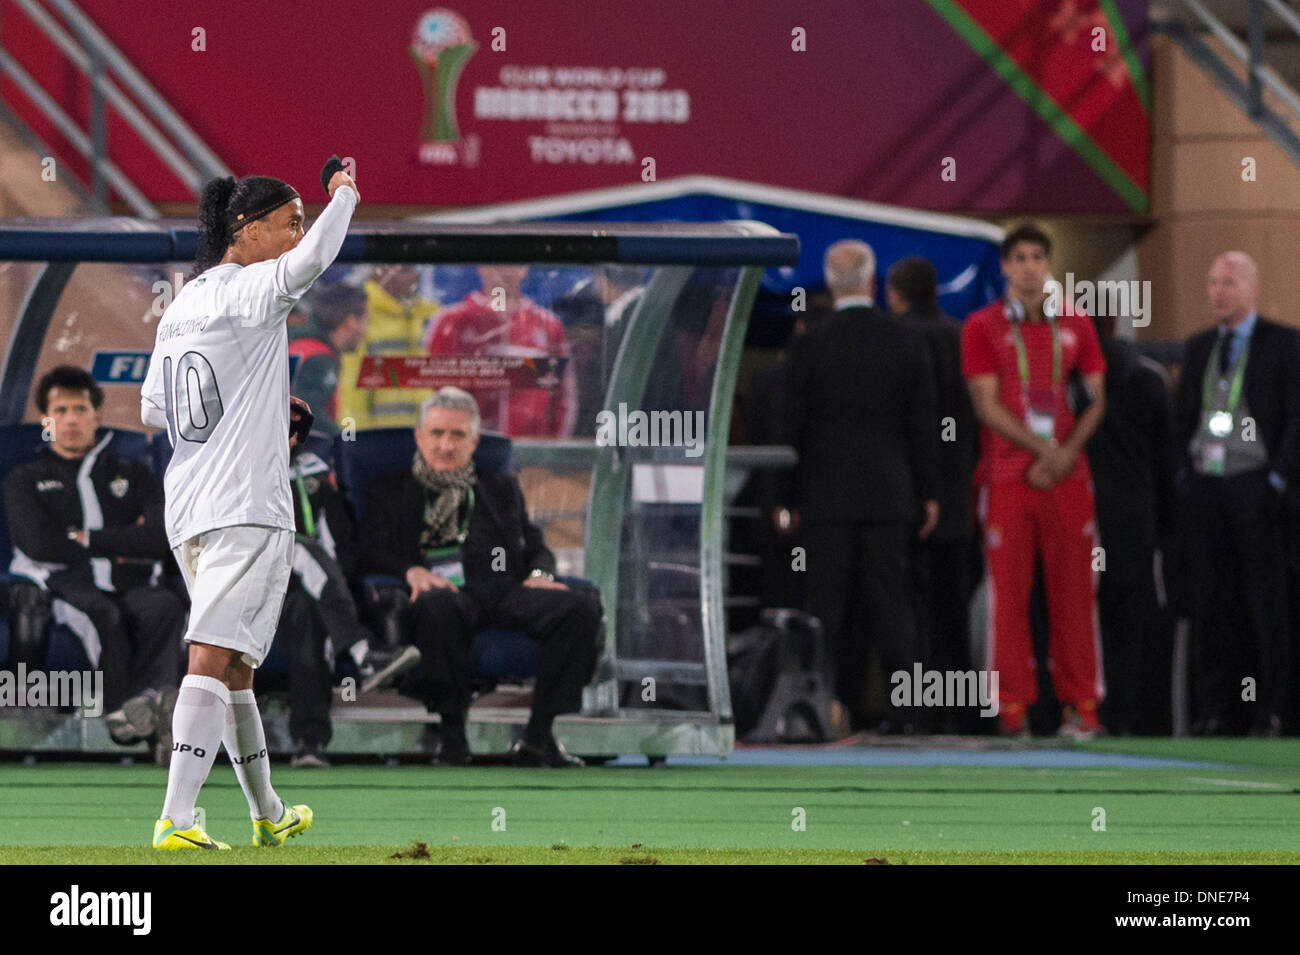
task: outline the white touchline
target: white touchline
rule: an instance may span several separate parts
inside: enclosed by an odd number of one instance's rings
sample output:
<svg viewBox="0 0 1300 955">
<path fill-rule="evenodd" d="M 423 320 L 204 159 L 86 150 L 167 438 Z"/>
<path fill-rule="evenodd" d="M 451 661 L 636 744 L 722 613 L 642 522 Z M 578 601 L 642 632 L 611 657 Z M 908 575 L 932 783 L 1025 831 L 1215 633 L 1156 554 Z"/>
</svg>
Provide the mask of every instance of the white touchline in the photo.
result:
<svg viewBox="0 0 1300 955">
<path fill-rule="evenodd" d="M 1254 781 L 1196 777 L 1187 777 L 1185 781 L 1190 782 L 1232 787 L 1263 789 L 1287 789 L 1284 784 Z"/>
</svg>

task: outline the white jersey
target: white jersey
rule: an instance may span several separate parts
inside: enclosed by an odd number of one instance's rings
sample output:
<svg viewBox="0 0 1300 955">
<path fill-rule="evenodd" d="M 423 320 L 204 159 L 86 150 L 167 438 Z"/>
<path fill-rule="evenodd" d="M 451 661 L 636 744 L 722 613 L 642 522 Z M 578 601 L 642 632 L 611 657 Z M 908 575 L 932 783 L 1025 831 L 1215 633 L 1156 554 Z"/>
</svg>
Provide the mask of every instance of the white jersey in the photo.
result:
<svg viewBox="0 0 1300 955">
<path fill-rule="evenodd" d="M 293 305 L 337 256 L 356 202 L 355 190 L 341 187 L 297 247 L 276 259 L 244 267 L 231 263 L 214 266 L 185 285 L 162 316 L 141 397 L 141 418 L 146 425 L 167 428 L 174 450 L 164 481 L 167 536 L 172 547 L 208 531 L 234 525 L 256 525 L 293 531 L 295 527 L 289 475 L 289 380 L 286 319 Z"/>
</svg>

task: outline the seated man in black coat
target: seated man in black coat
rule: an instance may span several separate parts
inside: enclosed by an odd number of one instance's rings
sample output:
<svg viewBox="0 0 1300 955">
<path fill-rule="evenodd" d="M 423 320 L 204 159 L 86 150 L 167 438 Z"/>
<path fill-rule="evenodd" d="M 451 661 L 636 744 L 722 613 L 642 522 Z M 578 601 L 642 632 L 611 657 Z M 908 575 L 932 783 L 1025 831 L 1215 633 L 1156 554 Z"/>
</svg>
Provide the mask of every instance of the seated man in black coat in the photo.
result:
<svg viewBox="0 0 1300 955">
<path fill-rule="evenodd" d="M 521 765 L 580 766 L 582 761 L 568 754 L 551 734 L 554 717 L 580 709 L 582 688 L 593 672 L 603 609 L 594 593 L 576 590 L 554 580 L 555 561 L 538 528 L 529 521 L 520 485 L 512 474 L 478 473 L 471 458 L 479 440 L 480 418 L 477 403 L 470 393 L 451 387 L 441 389 L 423 402 L 416 431 L 417 452 L 410 468 L 379 475 L 367 483 L 361 534 L 361 559 L 364 572 L 403 578 L 412 593 L 407 616 L 408 633 L 422 654 L 425 673 L 442 719 L 442 763 L 463 764 L 470 760 L 464 725 L 470 701 L 469 648 L 474 631 L 485 626 L 522 630 L 539 641 L 540 658 L 531 716 L 523 737 L 511 750 Z"/>
<path fill-rule="evenodd" d="M 110 446 L 111 434 L 96 439 L 104 393 L 88 371 L 66 364 L 50 371 L 37 383 L 36 400 L 48 437 L 33 460 L 14 469 L 4 481 L 4 509 L 15 551 L 9 571 L 74 610 L 71 615 L 54 607 L 84 645 L 92 666 L 102 671 L 105 718 L 110 737 L 121 746 L 151 739 L 160 763 L 170 755 L 171 708 L 175 702 L 186 614 L 185 602 L 161 582 L 163 566 L 170 558 L 163 522 L 163 491 L 149 466 L 117 455 Z M 32 628 L 19 625 L 20 636 Z"/>
</svg>

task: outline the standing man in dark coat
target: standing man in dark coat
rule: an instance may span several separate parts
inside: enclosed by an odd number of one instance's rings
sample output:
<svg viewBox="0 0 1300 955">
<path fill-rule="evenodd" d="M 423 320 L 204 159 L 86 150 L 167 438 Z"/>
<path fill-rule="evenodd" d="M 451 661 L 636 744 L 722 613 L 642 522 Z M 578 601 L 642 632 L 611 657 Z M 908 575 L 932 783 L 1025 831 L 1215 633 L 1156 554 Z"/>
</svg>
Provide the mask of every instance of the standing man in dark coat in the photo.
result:
<svg viewBox="0 0 1300 955">
<path fill-rule="evenodd" d="M 1173 523 L 1173 408 L 1169 388 L 1159 365 L 1143 357 L 1131 343 L 1115 338 L 1115 316 L 1093 317 L 1106 367 L 1107 414 L 1085 446 L 1095 488 L 1097 523 L 1105 560 L 1097 591 L 1107 695 L 1102 705 L 1103 723 L 1117 735 L 1169 733 L 1171 690 L 1171 634 L 1158 602 L 1156 552 L 1160 541 L 1168 539 Z"/>
<path fill-rule="evenodd" d="M 803 546 L 803 539 L 790 525 L 790 511 L 779 504 L 789 476 L 776 469 L 752 472 L 742 496 L 757 504 L 761 517 L 746 528 L 749 534 L 732 536 L 738 550 L 751 549 L 759 558 L 759 595 L 763 608 L 804 607 L 804 574 L 792 572 L 792 548 Z M 832 301 L 829 296 L 816 293 L 810 298 L 808 311 L 796 315 L 790 339 L 775 360 L 752 375 L 742 408 L 746 445 L 779 446 L 786 440 L 784 407 L 790 355 L 795 343 L 820 322 L 832 314 Z"/>
<path fill-rule="evenodd" d="M 918 647 L 912 603 L 905 598 L 911 583 L 910 552 L 913 538 L 930 536 L 940 518 L 937 498 L 939 439 L 932 371 L 924 340 L 874 307 L 875 257 L 869 245 L 846 239 L 827 249 L 824 265 L 827 284 L 835 300 L 835 314 L 797 342 L 790 353 L 785 409 L 787 442 L 796 448 L 800 460 L 785 493 L 792 525 L 802 527 L 807 548 L 807 609 L 822 620 L 836 666 L 837 694 L 857 727 L 863 726 L 870 642 L 876 643 L 886 676 L 924 659 L 924 648 Z M 907 726 L 907 714 L 894 712 L 890 728 Z"/>
<path fill-rule="evenodd" d="M 969 605 L 971 596 L 972 478 L 978 455 L 978 429 L 967 388 L 961 373 L 961 325 L 941 310 L 937 301 L 937 274 L 934 266 L 922 257 L 907 257 L 895 263 L 886 274 L 886 296 L 890 311 L 904 326 L 920 331 L 925 338 L 935 378 L 936 415 L 939 431 L 939 521 L 930 537 L 917 543 L 914 551 L 915 571 L 919 592 L 917 629 L 930 648 L 930 666 L 941 671 L 964 671 L 971 668 L 969 649 Z M 955 711 L 945 718 L 945 729 L 960 729 L 973 724 Z"/>
<path fill-rule="evenodd" d="M 1191 616 L 1200 717 L 1197 730 L 1208 735 L 1230 731 L 1239 699 L 1247 704 L 1252 734 L 1279 735 L 1286 717 L 1292 656 L 1286 612 L 1283 540 L 1284 496 L 1300 482 L 1300 350 L 1295 332 L 1256 313 L 1259 283 L 1257 265 L 1242 251 L 1220 254 L 1209 271 L 1208 296 L 1216 325 L 1189 339 L 1177 398 L 1178 493 L 1183 506 L 1192 584 Z"/>
</svg>

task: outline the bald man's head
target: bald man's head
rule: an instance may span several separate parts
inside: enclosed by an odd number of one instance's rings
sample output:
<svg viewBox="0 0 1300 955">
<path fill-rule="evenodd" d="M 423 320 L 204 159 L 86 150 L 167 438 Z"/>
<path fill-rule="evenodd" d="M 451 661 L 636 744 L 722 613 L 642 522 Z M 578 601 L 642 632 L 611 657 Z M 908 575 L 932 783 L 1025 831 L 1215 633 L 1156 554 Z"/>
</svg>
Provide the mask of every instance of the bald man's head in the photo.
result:
<svg viewBox="0 0 1300 955">
<path fill-rule="evenodd" d="M 824 273 L 828 289 L 837 300 L 850 295 L 874 295 L 875 257 L 870 245 L 857 240 L 841 240 L 831 245 L 824 255 Z"/>
<path fill-rule="evenodd" d="M 1249 255 L 1239 251 L 1229 251 L 1217 257 L 1210 268 L 1207 284 L 1207 292 L 1213 317 L 1217 323 L 1234 324 L 1243 319 L 1256 308 L 1259 288 L 1259 275 L 1257 265 Z"/>
</svg>

